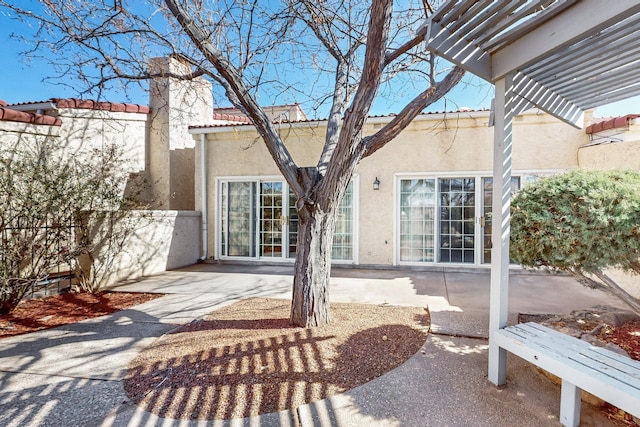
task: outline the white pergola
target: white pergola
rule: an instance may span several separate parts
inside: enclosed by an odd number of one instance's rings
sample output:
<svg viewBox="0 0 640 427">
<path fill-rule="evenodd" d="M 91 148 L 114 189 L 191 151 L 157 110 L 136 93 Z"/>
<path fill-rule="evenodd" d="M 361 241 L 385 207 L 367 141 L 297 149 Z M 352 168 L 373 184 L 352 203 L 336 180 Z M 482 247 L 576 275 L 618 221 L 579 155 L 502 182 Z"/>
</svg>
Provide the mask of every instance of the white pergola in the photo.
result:
<svg viewBox="0 0 640 427">
<path fill-rule="evenodd" d="M 490 307 L 490 332 L 506 327 L 508 308 L 512 120 L 515 115 L 531 107 L 536 107 L 578 128 L 582 127 L 585 110 L 640 95 L 640 0 L 450 0 L 442 5 L 429 19 L 426 38 L 428 49 L 438 55 L 495 85 L 494 120 L 493 214 Z M 499 348 L 490 338 L 489 359 L 489 380 L 498 385 L 506 380 L 506 350 Z"/>
</svg>

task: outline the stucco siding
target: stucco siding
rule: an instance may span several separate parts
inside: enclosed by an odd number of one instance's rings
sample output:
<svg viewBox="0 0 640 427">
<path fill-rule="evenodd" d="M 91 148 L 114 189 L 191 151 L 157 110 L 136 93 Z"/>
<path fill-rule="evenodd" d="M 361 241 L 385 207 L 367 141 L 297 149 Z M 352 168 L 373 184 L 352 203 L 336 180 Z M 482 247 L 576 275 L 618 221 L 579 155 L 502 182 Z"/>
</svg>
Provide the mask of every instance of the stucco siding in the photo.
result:
<svg viewBox="0 0 640 427">
<path fill-rule="evenodd" d="M 607 143 L 583 147 L 578 151 L 580 167 L 588 169 L 627 169 L 640 170 L 640 140 L 635 141 Z"/>
<path fill-rule="evenodd" d="M 396 138 L 373 155 L 362 160 L 354 171 L 359 178 L 356 224 L 359 238 L 357 245 L 359 256 L 355 262 L 366 265 L 391 265 L 396 262 L 397 232 L 396 227 L 397 181 L 404 176 L 455 177 L 479 177 L 492 175 L 493 151 L 493 128 L 488 126 L 489 112 L 462 112 L 443 115 L 420 115 Z M 239 179 L 277 178 L 281 176 L 264 143 L 249 125 L 214 128 L 206 133 L 208 202 L 209 218 L 209 254 L 217 254 L 219 223 L 217 207 L 220 180 Z M 527 112 L 515 120 L 513 171 L 556 171 L 578 167 L 577 148 L 588 141 L 584 131 L 572 128 L 546 115 Z M 316 165 L 324 142 L 325 122 L 281 124 L 280 133 L 296 163 L 302 167 Z M 365 126 L 364 135 L 370 135 L 382 128 L 391 118 L 370 118 Z M 373 190 L 373 182 L 377 177 L 380 182 L 380 190 Z M 201 195 L 200 183 L 196 181 L 196 193 Z"/>
</svg>

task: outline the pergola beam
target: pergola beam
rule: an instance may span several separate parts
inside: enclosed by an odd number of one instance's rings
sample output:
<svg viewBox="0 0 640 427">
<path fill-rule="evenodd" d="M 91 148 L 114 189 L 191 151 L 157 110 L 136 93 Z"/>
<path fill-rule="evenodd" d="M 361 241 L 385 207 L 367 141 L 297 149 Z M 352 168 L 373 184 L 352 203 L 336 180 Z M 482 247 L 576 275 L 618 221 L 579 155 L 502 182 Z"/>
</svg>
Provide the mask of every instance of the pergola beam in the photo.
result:
<svg viewBox="0 0 640 427">
<path fill-rule="evenodd" d="M 633 13 L 640 13 L 640 3 L 636 0 L 618 0 L 605 2 L 601 0 L 582 0 L 579 7 L 570 7 L 552 19 L 544 23 L 492 54 L 491 65 L 492 63 L 491 77 L 489 81 L 494 82 L 503 77 L 510 71 L 521 69 L 561 47 L 570 44 L 583 38 L 587 35 L 616 23 Z"/>
<path fill-rule="evenodd" d="M 491 67 L 489 55 L 485 53 L 479 48 L 453 35 L 449 30 L 444 28 L 436 22 L 430 21 L 426 37 L 428 49 L 440 56 L 468 71 L 486 80 L 491 76 Z"/>
</svg>

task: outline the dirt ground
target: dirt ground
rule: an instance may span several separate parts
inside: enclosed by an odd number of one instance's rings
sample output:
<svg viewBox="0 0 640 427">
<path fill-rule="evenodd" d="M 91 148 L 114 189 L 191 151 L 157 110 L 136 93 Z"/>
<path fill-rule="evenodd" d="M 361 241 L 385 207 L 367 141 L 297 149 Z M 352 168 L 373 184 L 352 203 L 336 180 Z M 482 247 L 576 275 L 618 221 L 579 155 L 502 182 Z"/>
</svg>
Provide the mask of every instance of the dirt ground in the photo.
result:
<svg viewBox="0 0 640 427">
<path fill-rule="evenodd" d="M 289 409 L 348 390 L 376 378 L 398 366 L 417 353 L 427 339 L 429 320 L 424 308 L 333 303 L 331 307 L 333 321 L 331 325 L 309 329 L 289 326 L 290 301 L 260 298 L 251 298 L 213 312 L 203 320 L 191 322 L 172 334 L 163 336 L 152 346 L 144 350 L 130 364 L 124 387 L 130 398 L 143 408 L 162 417 L 203 420 L 240 418 Z"/>
</svg>

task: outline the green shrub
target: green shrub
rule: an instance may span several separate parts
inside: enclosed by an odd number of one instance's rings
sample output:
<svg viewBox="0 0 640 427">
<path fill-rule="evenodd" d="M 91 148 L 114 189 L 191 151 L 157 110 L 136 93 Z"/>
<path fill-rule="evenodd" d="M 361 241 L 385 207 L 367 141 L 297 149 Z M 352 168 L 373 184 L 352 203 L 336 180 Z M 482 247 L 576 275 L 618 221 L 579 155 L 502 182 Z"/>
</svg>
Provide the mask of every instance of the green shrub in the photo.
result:
<svg viewBox="0 0 640 427">
<path fill-rule="evenodd" d="M 512 200 L 511 241 L 511 258 L 526 267 L 543 267 L 570 272 L 584 279 L 584 272 L 603 278 L 602 270 L 611 266 L 640 273 L 640 173 L 633 171 L 597 171 L 575 170 L 561 174 L 542 178 L 519 191 Z"/>
</svg>

